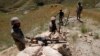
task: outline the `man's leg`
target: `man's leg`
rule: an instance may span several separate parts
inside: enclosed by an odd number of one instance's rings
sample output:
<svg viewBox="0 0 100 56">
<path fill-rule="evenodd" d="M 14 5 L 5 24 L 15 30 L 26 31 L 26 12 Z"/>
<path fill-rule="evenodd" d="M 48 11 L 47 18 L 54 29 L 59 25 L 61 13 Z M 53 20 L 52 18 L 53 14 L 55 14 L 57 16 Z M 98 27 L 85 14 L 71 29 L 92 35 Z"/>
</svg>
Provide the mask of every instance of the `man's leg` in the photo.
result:
<svg viewBox="0 0 100 56">
<path fill-rule="evenodd" d="M 79 15 L 77 11 L 77 21 L 79 19 Z"/>
<path fill-rule="evenodd" d="M 21 51 L 25 49 L 25 44 L 20 42 L 17 42 L 15 43 L 19 51 Z"/>
<path fill-rule="evenodd" d="M 61 25 L 63 25 L 63 21 L 61 17 Z"/>
<path fill-rule="evenodd" d="M 81 16 L 81 12 L 79 15 L 79 20 L 82 24 L 84 22 L 80 20 Z"/>
<path fill-rule="evenodd" d="M 59 20 L 59 25 L 62 25 L 63 23 L 62 17 L 60 17 Z"/>
<path fill-rule="evenodd" d="M 61 25 L 59 25 L 57 31 L 58 33 L 62 33 L 60 32 L 61 28 Z"/>
<path fill-rule="evenodd" d="M 77 20 L 82 23 L 84 22 L 80 20 L 81 16 L 81 13 L 77 13 Z"/>
</svg>

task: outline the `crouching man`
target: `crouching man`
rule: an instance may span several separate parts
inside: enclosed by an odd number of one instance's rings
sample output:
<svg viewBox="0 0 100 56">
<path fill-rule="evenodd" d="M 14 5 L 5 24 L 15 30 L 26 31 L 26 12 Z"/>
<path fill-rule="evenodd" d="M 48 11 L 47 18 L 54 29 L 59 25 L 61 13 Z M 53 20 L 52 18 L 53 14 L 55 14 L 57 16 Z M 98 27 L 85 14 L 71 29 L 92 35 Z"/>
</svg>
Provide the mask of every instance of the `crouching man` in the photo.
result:
<svg viewBox="0 0 100 56">
<path fill-rule="evenodd" d="M 13 40 L 14 40 L 17 47 L 19 51 L 21 51 L 25 49 L 25 41 L 23 33 L 20 28 L 20 22 L 18 18 L 19 17 L 15 17 L 11 18 L 11 23 L 12 27 L 11 34 L 13 38 Z"/>
</svg>

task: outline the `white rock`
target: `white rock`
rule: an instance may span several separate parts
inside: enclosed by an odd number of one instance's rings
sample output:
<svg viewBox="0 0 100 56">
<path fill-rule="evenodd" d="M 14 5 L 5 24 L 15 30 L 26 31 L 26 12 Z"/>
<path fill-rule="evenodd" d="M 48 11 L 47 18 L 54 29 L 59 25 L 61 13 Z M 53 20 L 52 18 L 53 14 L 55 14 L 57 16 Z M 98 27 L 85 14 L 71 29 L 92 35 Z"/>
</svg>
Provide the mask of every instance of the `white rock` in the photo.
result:
<svg viewBox="0 0 100 56">
<path fill-rule="evenodd" d="M 58 50 L 58 48 L 59 48 L 63 45 L 61 44 L 55 44 L 52 48 L 56 50 Z"/>
<path fill-rule="evenodd" d="M 33 47 L 28 47 L 22 51 L 17 54 L 17 56 L 30 56 L 35 55 L 37 51 L 40 47 L 41 46 L 37 46 Z"/>
<path fill-rule="evenodd" d="M 16 55 L 18 56 L 29 56 L 29 54 L 22 52 L 21 52 Z"/>
<path fill-rule="evenodd" d="M 45 32 L 44 32 L 35 36 L 36 37 L 40 37 L 38 36 L 45 37 L 46 37 L 50 35 L 52 33 L 48 31 L 47 31 Z"/>
<path fill-rule="evenodd" d="M 93 33 L 92 32 L 88 32 L 89 37 L 90 36 L 93 36 Z"/>
<path fill-rule="evenodd" d="M 58 51 L 53 49 L 53 48 L 46 46 L 48 47 L 44 47 L 43 50 L 43 52 L 45 56 L 62 56 Z"/>
<path fill-rule="evenodd" d="M 40 56 L 44 56 L 46 55 L 42 55 Z"/>
<path fill-rule="evenodd" d="M 24 14 L 26 14 L 30 12 L 28 11 L 24 11 L 23 15 Z"/>
<path fill-rule="evenodd" d="M 67 30 L 67 33 L 70 33 L 70 30 Z"/>
<path fill-rule="evenodd" d="M 44 43 L 42 41 L 38 41 L 38 44 L 41 45 Z"/>
<path fill-rule="evenodd" d="M 82 35 L 83 34 L 78 34 L 78 38 L 79 36 L 81 39 Z"/>
</svg>

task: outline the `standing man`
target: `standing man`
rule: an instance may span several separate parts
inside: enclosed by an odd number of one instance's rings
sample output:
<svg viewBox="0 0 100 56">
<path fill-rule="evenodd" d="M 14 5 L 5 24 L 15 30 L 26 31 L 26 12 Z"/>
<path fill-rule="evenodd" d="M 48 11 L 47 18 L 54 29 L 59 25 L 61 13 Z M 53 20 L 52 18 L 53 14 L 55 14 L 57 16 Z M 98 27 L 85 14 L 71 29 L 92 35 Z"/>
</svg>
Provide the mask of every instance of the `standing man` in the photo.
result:
<svg viewBox="0 0 100 56">
<path fill-rule="evenodd" d="M 14 17 L 12 18 L 11 19 L 11 23 L 12 27 L 11 34 L 13 38 L 13 40 L 14 40 L 16 45 L 20 52 L 21 51 L 25 49 L 25 41 L 23 33 L 20 28 L 20 22 L 18 17 Z"/>
<path fill-rule="evenodd" d="M 77 20 L 82 23 L 84 22 L 80 20 L 82 11 L 83 10 L 83 6 L 82 6 L 81 2 L 78 2 L 78 5 L 76 13 L 77 13 Z"/>
<path fill-rule="evenodd" d="M 63 24 L 64 13 L 61 9 L 59 13 L 58 12 L 59 16 L 59 22 L 58 31 L 60 34 L 61 27 Z"/>
<path fill-rule="evenodd" d="M 63 25 L 63 22 L 64 12 L 61 11 L 63 10 L 60 10 L 59 15 L 59 24 L 62 25 Z"/>
<path fill-rule="evenodd" d="M 56 19 L 54 15 L 52 18 L 51 16 L 51 20 L 49 26 L 50 33 L 51 31 L 50 37 L 51 39 L 51 35 L 56 33 L 57 29 L 56 23 Z"/>
</svg>

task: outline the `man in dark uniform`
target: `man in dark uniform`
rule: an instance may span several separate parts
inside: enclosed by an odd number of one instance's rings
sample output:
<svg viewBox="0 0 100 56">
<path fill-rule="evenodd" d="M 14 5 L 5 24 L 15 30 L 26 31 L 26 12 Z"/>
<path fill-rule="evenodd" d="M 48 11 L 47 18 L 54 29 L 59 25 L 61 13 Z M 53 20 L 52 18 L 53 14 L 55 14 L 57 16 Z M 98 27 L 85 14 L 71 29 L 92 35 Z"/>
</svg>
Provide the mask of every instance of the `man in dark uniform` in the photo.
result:
<svg viewBox="0 0 100 56">
<path fill-rule="evenodd" d="M 76 13 L 77 13 L 77 20 L 82 23 L 84 23 L 79 19 L 81 18 L 81 14 L 83 9 L 83 7 L 81 3 L 82 2 L 78 2 L 78 5 Z"/>
<path fill-rule="evenodd" d="M 64 12 L 61 11 L 63 10 L 60 10 L 59 15 L 59 24 L 62 25 L 63 25 L 63 22 Z"/>
<path fill-rule="evenodd" d="M 12 31 L 11 29 L 11 34 L 14 40 L 16 45 L 19 50 L 20 51 L 21 51 L 25 49 L 25 41 L 23 33 L 20 28 L 20 22 L 18 18 L 19 17 L 14 17 L 11 19 Z"/>
</svg>

